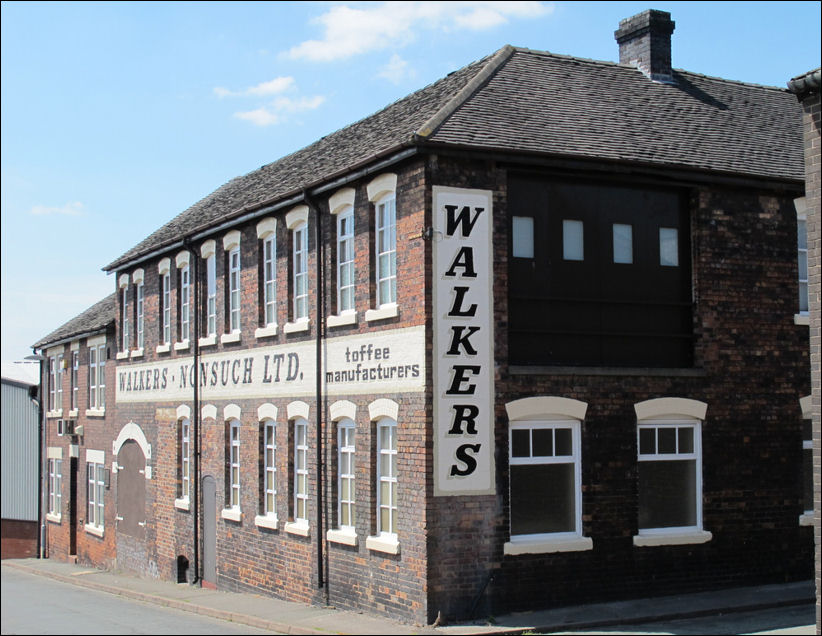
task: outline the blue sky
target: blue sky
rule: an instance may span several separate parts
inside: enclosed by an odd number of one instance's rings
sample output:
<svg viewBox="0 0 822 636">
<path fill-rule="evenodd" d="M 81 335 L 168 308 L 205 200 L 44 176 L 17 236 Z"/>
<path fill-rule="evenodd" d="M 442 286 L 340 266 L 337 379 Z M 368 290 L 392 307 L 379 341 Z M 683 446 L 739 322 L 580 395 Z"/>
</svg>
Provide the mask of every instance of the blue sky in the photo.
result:
<svg viewBox="0 0 822 636">
<path fill-rule="evenodd" d="M 597 60 L 618 61 L 618 50 L 613 35 L 620 20 L 649 8 L 670 11 L 676 24 L 672 47 L 673 67 L 728 79 L 783 87 L 790 78 L 820 66 L 820 2 L 184 2 L 68 3 L 2 2 L 2 70 L 1 255 L 2 360 L 19 359 L 31 353 L 30 345 L 115 290 L 115 280 L 100 270 L 170 219 L 229 180 L 286 155 L 507 44 Z"/>
</svg>

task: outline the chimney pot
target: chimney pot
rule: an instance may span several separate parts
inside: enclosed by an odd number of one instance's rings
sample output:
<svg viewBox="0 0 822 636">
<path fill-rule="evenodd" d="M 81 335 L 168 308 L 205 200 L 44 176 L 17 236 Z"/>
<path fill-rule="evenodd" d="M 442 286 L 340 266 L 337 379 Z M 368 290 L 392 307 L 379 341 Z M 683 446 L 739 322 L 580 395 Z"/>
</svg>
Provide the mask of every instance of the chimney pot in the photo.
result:
<svg viewBox="0 0 822 636">
<path fill-rule="evenodd" d="M 671 56 L 671 36 L 676 25 L 670 18 L 670 13 L 657 10 L 647 10 L 634 16 L 620 21 L 619 28 L 614 34 L 619 46 L 620 64 L 635 66 L 652 80 L 665 83 L 673 83 Z"/>
</svg>

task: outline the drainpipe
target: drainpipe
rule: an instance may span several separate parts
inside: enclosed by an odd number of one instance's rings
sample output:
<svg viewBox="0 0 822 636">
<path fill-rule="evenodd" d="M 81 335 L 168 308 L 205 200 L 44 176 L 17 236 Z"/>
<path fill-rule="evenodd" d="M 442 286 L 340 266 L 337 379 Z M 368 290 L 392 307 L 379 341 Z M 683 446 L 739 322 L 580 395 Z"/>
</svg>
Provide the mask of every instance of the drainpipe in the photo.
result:
<svg viewBox="0 0 822 636">
<path fill-rule="evenodd" d="M 192 420 L 194 441 L 194 464 L 192 477 L 193 513 L 193 534 L 194 578 L 191 584 L 196 584 L 201 580 L 200 571 L 200 547 L 199 472 L 201 451 L 200 446 L 200 404 L 199 357 L 200 313 L 199 290 L 200 283 L 199 270 L 199 259 L 190 237 L 185 237 L 184 242 L 191 256 L 192 266 L 191 277 L 193 281 L 193 297 L 192 301 L 193 313 L 193 363 L 194 367 L 193 380 L 193 416 Z"/>
<path fill-rule="evenodd" d="M 322 348 L 325 329 L 324 254 L 324 245 L 322 231 L 322 216 L 318 206 L 309 196 L 307 191 L 303 191 L 303 198 L 310 210 L 314 213 L 316 232 L 316 278 L 317 282 L 316 311 L 317 315 L 316 328 L 316 459 L 317 472 L 316 474 L 317 556 L 318 589 L 326 588 L 326 597 L 328 593 L 324 580 L 324 543 L 323 520 L 323 489 L 324 447 L 322 434 L 323 400 L 322 384 L 323 380 L 322 365 Z"/>
<path fill-rule="evenodd" d="M 47 533 L 47 526 L 45 516 L 47 507 L 46 500 L 48 489 L 45 482 L 48 478 L 48 467 L 45 449 L 46 445 L 46 435 L 45 412 L 43 405 L 44 394 L 43 389 L 43 377 L 45 356 L 36 353 L 36 349 L 32 349 L 32 355 L 26 356 L 26 360 L 38 360 L 39 380 L 37 387 L 38 394 L 36 399 L 29 394 L 32 402 L 37 403 L 38 413 L 38 464 L 39 468 L 38 491 L 38 520 L 39 526 L 37 540 L 37 558 L 43 559 L 48 557 L 48 549 L 46 537 Z"/>
</svg>

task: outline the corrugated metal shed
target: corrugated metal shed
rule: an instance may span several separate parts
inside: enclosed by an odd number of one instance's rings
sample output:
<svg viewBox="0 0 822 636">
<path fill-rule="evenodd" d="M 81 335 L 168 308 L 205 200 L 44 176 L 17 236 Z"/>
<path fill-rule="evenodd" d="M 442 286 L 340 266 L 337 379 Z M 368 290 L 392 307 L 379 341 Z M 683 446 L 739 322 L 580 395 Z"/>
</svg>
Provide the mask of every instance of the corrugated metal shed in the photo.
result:
<svg viewBox="0 0 822 636">
<path fill-rule="evenodd" d="M 2 519 L 29 521 L 38 521 L 38 406 L 29 396 L 29 385 L 3 377 L 2 383 L 2 481 L 0 488 L 2 495 Z"/>
</svg>

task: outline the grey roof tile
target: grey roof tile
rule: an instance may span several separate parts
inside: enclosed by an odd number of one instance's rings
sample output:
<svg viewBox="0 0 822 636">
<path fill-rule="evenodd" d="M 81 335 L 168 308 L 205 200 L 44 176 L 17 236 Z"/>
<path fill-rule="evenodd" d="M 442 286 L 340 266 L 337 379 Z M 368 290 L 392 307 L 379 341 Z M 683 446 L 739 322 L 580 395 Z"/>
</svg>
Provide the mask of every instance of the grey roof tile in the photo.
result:
<svg viewBox="0 0 822 636">
<path fill-rule="evenodd" d="M 305 148 L 229 182 L 200 200 L 103 269 L 112 271 L 144 255 L 262 205 L 294 196 L 304 189 L 339 176 L 380 156 L 423 142 L 513 153 L 532 153 L 585 159 L 608 160 L 799 182 L 804 179 L 801 114 L 796 98 L 784 89 L 741 83 L 675 70 L 673 84 L 653 83 L 636 68 L 506 46 L 494 55 L 467 66 L 364 119 L 327 136 Z"/>
</svg>

